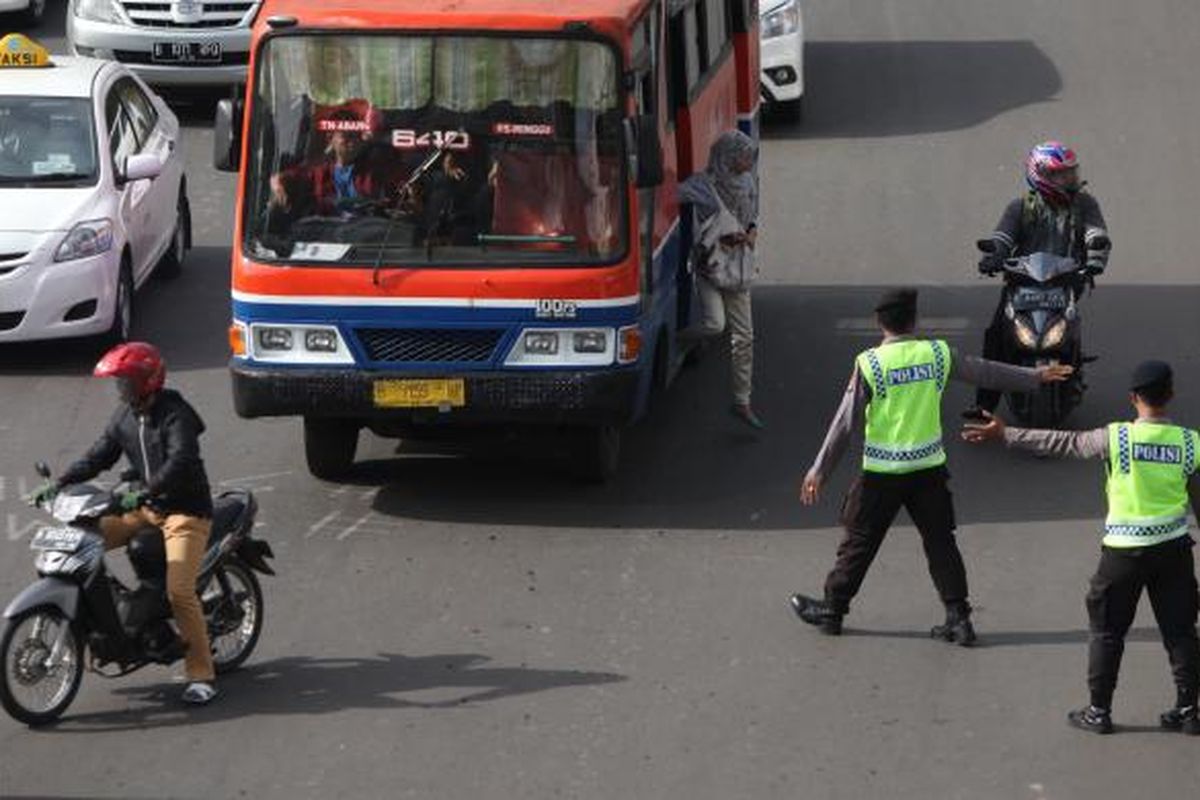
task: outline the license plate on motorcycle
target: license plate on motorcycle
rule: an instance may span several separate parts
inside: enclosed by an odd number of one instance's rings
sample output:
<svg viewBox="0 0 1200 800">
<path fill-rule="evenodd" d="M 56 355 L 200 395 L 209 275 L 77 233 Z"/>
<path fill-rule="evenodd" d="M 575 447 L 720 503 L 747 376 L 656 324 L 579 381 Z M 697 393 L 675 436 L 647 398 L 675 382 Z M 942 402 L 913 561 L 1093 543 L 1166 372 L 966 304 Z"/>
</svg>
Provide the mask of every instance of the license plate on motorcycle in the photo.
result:
<svg viewBox="0 0 1200 800">
<path fill-rule="evenodd" d="M 375 407 L 386 408 L 436 408 L 465 406 L 465 381 L 461 379 L 389 379 L 375 381 L 373 388 L 373 399 Z"/>
<path fill-rule="evenodd" d="M 1062 310 L 1067 308 L 1068 300 L 1066 292 L 1060 289 L 1040 289 L 1020 288 L 1013 297 L 1013 308 L 1018 311 L 1043 310 Z"/>
<path fill-rule="evenodd" d="M 30 548 L 36 550 L 70 552 L 74 552 L 82 541 L 86 532 L 79 529 L 66 527 L 44 527 L 37 531 L 30 543 Z"/>
<path fill-rule="evenodd" d="M 177 64 L 220 64 L 222 57 L 222 45 L 218 42 L 157 42 L 152 45 L 151 59 L 154 63 Z"/>
</svg>

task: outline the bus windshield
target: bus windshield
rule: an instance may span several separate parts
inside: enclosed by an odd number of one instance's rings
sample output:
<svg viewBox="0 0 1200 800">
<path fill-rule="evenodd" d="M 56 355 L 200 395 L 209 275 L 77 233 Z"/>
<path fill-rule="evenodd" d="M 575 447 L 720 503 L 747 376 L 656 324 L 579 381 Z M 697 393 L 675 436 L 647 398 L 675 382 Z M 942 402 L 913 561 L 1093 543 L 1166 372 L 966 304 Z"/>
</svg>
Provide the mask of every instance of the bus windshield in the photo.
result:
<svg viewBox="0 0 1200 800">
<path fill-rule="evenodd" d="M 475 264 L 581 265 L 613 263 L 624 254 L 627 242 L 622 133 L 616 54 L 609 46 L 595 41 L 520 37 L 378 34 L 291 34 L 267 39 L 257 61 L 244 200 L 245 244 L 250 257 L 284 263 L 317 263 L 323 266 Z"/>
</svg>

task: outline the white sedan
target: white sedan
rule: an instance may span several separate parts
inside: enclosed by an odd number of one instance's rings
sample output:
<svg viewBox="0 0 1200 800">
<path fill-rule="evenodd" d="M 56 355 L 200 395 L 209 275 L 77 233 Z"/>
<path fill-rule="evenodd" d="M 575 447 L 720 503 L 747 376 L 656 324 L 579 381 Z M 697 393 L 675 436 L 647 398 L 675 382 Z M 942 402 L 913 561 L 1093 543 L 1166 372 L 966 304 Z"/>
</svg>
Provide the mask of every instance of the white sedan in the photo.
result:
<svg viewBox="0 0 1200 800">
<path fill-rule="evenodd" d="M 93 59 L 53 56 L 26 38 L 15 34 L 0 39 L 0 209 L 0 343 L 99 335 L 118 342 L 128 337 L 132 323 L 134 292 L 157 269 L 164 274 L 178 273 L 190 242 L 190 219 L 178 120 L 165 103 L 122 64 Z"/>
</svg>

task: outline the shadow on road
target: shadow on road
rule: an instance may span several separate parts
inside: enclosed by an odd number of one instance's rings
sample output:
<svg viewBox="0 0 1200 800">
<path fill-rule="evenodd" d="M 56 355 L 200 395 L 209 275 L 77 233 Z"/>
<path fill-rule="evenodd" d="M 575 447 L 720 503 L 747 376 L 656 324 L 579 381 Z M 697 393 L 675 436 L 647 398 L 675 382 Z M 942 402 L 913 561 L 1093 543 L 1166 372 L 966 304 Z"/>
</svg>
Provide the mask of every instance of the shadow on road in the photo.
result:
<svg viewBox="0 0 1200 800">
<path fill-rule="evenodd" d="M 1085 629 L 1049 631 L 990 631 L 985 627 L 979 630 L 976 649 L 1073 644 L 1086 644 L 1089 640 L 1089 631 Z M 843 636 L 859 638 L 931 640 L 929 630 L 880 630 L 845 627 Z M 1126 638 L 1126 642 L 1137 643 L 1161 642 L 1161 637 L 1157 630 L 1152 628 L 1136 628 L 1130 630 Z"/>
<path fill-rule="evenodd" d="M 769 124 L 762 129 L 765 139 L 884 137 L 957 130 L 976 126 L 1009 110 L 1054 99 L 1062 87 L 1062 79 L 1054 63 L 1035 43 L 1024 40 L 982 41 L 808 42 L 805 57 L 806 92 L 804 121 L 797 124 Z"/>
<path fill-rule="evenodd" d="M 253 715 L 321 715 L 351 710 L 452 709 L 560 688 L 591 686 L 625 681 L 625 677 L 616 673 L 487 666 L 489 657 L 477 654 L 454 654 L 413 657 L 384 653 L 372 658 L 330 658 L 288 657 L 249 666 L 222 679 L 220 701 L 202 709 L 184 710 L 179 702 L 180 683 L 170 683 L 124 688 L 114 691 L 134 706 L 126 710 L 68 716 L 52 731 L 58 733 L 94 733 L 107 731 L 184 726 L 233 720 Z M 436 690 L 444 699 L 433 700 L 407 698 L 402 695 Z"/>
<path fill-rule="evenodd" d="M 466 450 L 471 458 L 432 456 L 403 444 L 397 458 L 362 464 L 352 482 L 381 487 L 374 510 L 387 515 L 488 525 L 522 525 L 588 528 L 769 530 L 834 527 L 842 492 L 857 467 L 858 442 L 853 444 L 817 509 L 801 509 L 796 498 L 797 483 L 818 449 L 857 352 L 876 343 L 868 315 L 880 287 L 826 288 L 766 286 L 756 289 L 756 403 L 770 427 L 759 435 L 728 415 L 728 356 L 714 351 L 696 368 L 686 370 L 649 416 L 626 434 L 620 474 L 607 486 L 586 486 L 574 481 L 549 450 L 523 439 Z M 1084 299 L 1086 347 L 1101 358 L 1087 369 L 1089 389 L 1082 407 L 1068 420 L 1068 427 L 1089 429 L 1129 415 L 1124 381 L 1133 364 L 1146 357 L 1166 358 L 1176 364 L 1178 397 L 1173 412 L 1178 420 L 1200 426 L 1200 320 L 1192 311 L 1200 300 L 1200 286 L 1137 287 L 1108 285 Z M 946 396 L 947 444 L 960 523 L 1100 519 L 1103 507 L 1102 466 L 1038 459 L 999 448 L 972 448 L 957 440 L 958 410 L 970 404 L 974 389 L 954 382 Z M 922 311 L 950 343 L 965 353 L 976 353 L 999 287 L 983 283 L 977 287 L 936 287 L 922 289 Z"/>
</svg>

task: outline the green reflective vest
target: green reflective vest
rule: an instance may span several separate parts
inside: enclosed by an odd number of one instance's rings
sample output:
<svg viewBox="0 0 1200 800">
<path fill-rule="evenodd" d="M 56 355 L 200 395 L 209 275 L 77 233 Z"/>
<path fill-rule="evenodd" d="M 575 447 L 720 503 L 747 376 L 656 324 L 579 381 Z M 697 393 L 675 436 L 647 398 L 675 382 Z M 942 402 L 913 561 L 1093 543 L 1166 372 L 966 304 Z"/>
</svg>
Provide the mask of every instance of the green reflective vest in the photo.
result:
<svg viewBox="0 0 1200 800">
<path fill-rule="evenodd" d="M 946 461 L 941 428 L 941 399 L 950 371 L 951 359 L 949 346 L 941 340 L 904 340 L 884 344 L 861 353 L 856 360 L 857 367 L 871 390 L 871 398 L 865 413 L 866 419 L 863 464 L 864 471 L 891 474 L 905 474 L 942 465 Z"/>
<path fill-rule="evenodd" d="M 1138 423 L 1113 423 L 1108 426 L 1109 446 L 1107 491 L 1108 508 L 1103 545 L 1116 548 L 1145 547 L 1180 537 L 1188 534 L 1188 480 L 1196 470 L 1200 436 L 1195 431 L 1170 424 L 1142 422 Z"/>
</svg>

